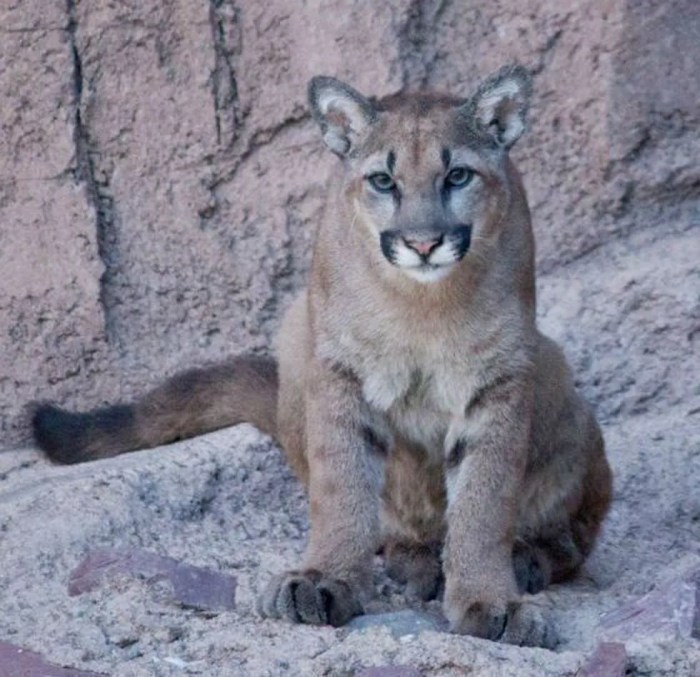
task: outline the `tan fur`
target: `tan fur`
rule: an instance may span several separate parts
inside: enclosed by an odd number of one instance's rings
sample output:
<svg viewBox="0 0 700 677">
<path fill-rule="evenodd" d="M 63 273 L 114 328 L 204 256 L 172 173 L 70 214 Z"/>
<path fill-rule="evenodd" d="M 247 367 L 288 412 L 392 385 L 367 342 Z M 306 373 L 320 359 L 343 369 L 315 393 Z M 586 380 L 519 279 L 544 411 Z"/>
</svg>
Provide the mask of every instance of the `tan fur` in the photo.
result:
<svg viewBox="0 0 700 677">
<path fill-rule="evenodd" d="M 82 462 L 169 443 L 242 422 L 251 422 L 264 432 L 274 435 L 276 431 L 277 379 L 277 365 L 271 358 L 249 356 L 239 357 L 212 366 L 192 369 L 176 375 L 132 404 L 112 406 L 86 413 L 69 413 L 50 404 L 32 404 L 32 421 L 36 442 L 52 459 L 64 463 Z"/>
<path fill-rule="evenodd" d="M 481 191 L 472 246 L 462 262 L 443 280 L 428 285 L 415 282 L 385 263 L 376 241 L 377 225 L 361 174 L 362 158 L 349 158 L 332 182 L 334 192 L 315 247 L 309 288 L 295 304 L 281 330 L 279 419 L 291 422 L 279 432 L 290 462 L 305 483 L 310 495 L 312 530 L 305 566 L 350 583 L 362 600 L 372 555 L 380 538 L 400 578 L 410 577 L 406 554 L 413 551 L 420 564 L 413 566 L 417 590 L 430 589 L 431 553 L 444 536 L 445 611 L 455 631 L 497 638 L 518 615 L 518 588 L 538 588 L 571 575 L 589 553 L 610 499 L 611 480 L 598 428 L 588 406 L 574 391 L 572 379 L 560 350 L 535 328 L 534 255 L 528 208 L 519 175 L 506 156 L 495 159 L 477 136 L 468 153 L 481 172 Z M 415 211 L 416 221 L 430 219 L 436 199 L 416 197 L 425 179 L 439 173 L 440 148 L 454 141 L 454 101 L 444 98 L 424 100 L 394 99 L 357 154 L 369 157 L 392 150 L 405 185 L 402 209 Z M 383 484 L 376 477 L 376 456 L 362 431 L 370 425 L 384 448 Z M 274 582 L 263 607 L 269 615 L 281 615 L 274 599 L 287 591 L 284 576 Z M 527 548 L 529 567 L 516 582 L 513 563 L 524 565 L 519 543 Z M 459 439 L 466 443 L 462 458 L 450 461 L 450 453 Z M 286 616 L 303 621 L 303 609 Z"/>
<path fill-rule="evenodd" d="M 275 577 L 260 601 L 261 613 L 298 622 L 343 624 L 371 594 L 371 559 L 382 546 L 391 572 L 422 598 L 434 594 L 444 573 L 444 610 L 454 631 L 520 643 L 547 644 L 546 634 L 519 603 L 520 594 L 571 576 L 589 554 L 610 501 L 611 477 L 599 428 L 587 404 L 577 394 L 561 351 L 535 328 L 534 249 L 528 207 L 521 180 L 506 151 L 522 132 L 530 85 L 525 72 L 516 68 L 499 72 L 466 101 L 443 96 L 403 96 L 375 105 L 347 86 L 327 77 L 313 80 L 311 104 L 328 146 L 343 159 L 330 183 L 331 193 L 314 248 L 309 284 L 285 316 L 278 339 L 279 389 L 276 425 L 270 419 L 270 387 L 253 390 L 234 377 L 235 393 L 215 378 L 201 394 L 241 417 L 241 401 L 250 420 L 276 434 L 310 498 L 311 534 L 303 568 Z M 183 382 L 146 397 L 137 410 L 147 444 L 165 439 L 164 426 L 182 436 L 208 429 L 227 417 L 200 415 L 193 424 L 181 399 Z M 475 172 L 465 185 L 448 184 L 452 169 L 466 165 Z M 378 170 L 396 183 L 389 192 L 373 181 Z M 416 241 L 434 248 L 422 264 L 414 248 Z"/>
</svg>

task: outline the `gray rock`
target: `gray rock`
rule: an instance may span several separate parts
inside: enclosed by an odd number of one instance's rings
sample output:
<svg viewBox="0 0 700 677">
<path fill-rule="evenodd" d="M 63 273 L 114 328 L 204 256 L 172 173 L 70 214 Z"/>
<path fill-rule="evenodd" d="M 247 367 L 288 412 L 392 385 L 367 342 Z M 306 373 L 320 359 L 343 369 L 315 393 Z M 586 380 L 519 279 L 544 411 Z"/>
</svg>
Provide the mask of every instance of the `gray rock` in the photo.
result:
<svg viewBox="0 0 700 677">
<path fill-rule="evenodd" d="M 396 612 L 392 612 L 362 615 L 354 618 L 345 626 L 348 630 L 357 631 L 379 626 L 388 628 L 394 637 L 398 638 L 410 635 L 417 635 L 424 630 L 441 631 L 448 631 L 446 620 L 426 613 L 406 609 Z"/>
<path fill-rule="evenodd" d="M 416 669 L 409 666 L 378 666 L 364 669 L 356 673 L 356 677 L 422 677 L 422 673 Z"/>
</svg>

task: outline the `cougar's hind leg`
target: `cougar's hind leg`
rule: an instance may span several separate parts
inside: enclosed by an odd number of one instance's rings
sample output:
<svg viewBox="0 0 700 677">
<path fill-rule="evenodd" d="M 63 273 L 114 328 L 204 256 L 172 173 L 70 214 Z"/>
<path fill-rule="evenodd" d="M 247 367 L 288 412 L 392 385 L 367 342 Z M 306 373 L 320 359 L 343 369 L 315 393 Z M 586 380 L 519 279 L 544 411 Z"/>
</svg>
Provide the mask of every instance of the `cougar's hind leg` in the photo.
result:
<svg viewBox="0 0 700 677">
<path fill-rule="evenodd" d="M 571 532 L 573 540 L 584 559 L 591 553 L 598 537 L 602 523 L 609 509 L 612 500 L 613 484 L 612 472 L 605 455 L 603 438 L 596 424 L 595 427 L 595 443 L 583 485 L 583 494 L 581 502 L 571 519 Z M 568 575 L 566 571 L 554 572 L 564 578 Z"/>
<path fill-rule="evenodd" d="M 432 463 L 424 451 L 398 440 L 391 451 L 386 466 L 382 511 L 383 551 L 388 574 L 400 583 L 405 584 L 407 596 L 426 600 L 434 598 L 438 595 L 443 580 L 440 556 L 445 529 L 444 519 L 445 493 L 441 466 Z"/>
<path fill-rule="evenodd" d="M 516 581 L 520 593 L 536 594 L 548 586 L 552 579 L 552 571 L 549 557 L 545 551 L 521 538 L 515 540 L 513 551 L 513 563 Z"/>
<path fill-rule="evenodd" d="M 537 592 L 551 583 L 562 582 L 574 576 L 593 549 L 603 520 L 609 508 L 612 492 L 612 475 L 606 459 L 602 434 L 590 406 L 575 392 L 573 378 L 560 349 L 547 337 L 541 335 L 537 363 L 537 378 L 530 464 L 523 487 L 519 520 L 513 551 L 513 563 L 520 592 Z"/>
<path fill-rule="evenodd" d="M 573 522 L 552 527 L 537 536 L 516 540 L 513 550 L 513 564 L 517 583 L 520 592 L 534 594 L 541 591 L 551 583 L 563 582 L 572 578 L 577 573 L 590 551 L 586 551 L 575 539 L 573 531 Z"/>
<path fill-rule="evenodd" d="M 593 442 L 586 469 L 575 500 L 571 497 L 563 500 L 560 510 L 562 520 L 548 523 L 526 533 L 516 540 L 513 551 L 513 562 L 517 582 L 521 592 L 537 593 L 551 583 L 559 583 L 570 579 L 574 576 L 593 549 L 603 520 L 609 508 L 612 494 L 612 474 L 604 454 L 603 441 L 596 424 L 592 434 Z"/>
<path fill-rule="evenodd" d="M 385 542 L 383 551 L 388 575 L 398 582 L 406 586 L 406 593 L 408 597 L 427 601 L 438 597 L 443 581 L 440 557 L 441 543 L 426 544 L 393 538 Z"/>
</svg>

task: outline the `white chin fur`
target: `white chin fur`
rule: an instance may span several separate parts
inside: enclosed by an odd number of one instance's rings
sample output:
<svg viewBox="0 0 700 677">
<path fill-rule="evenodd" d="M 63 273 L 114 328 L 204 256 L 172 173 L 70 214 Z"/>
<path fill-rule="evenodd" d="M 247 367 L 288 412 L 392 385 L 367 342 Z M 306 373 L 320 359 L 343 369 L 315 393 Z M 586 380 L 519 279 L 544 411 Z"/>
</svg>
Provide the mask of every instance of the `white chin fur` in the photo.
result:
<svg viewBox="0 0 700 677">
<path fill-rule="evenodd" d="M 439 267 L 402 267 L 401 269 L 406 275 L 419 282 L 428 284 L 436 282 L 446 277 L 451 272 L 453 265 L 443 265 Z"/>
</svg>

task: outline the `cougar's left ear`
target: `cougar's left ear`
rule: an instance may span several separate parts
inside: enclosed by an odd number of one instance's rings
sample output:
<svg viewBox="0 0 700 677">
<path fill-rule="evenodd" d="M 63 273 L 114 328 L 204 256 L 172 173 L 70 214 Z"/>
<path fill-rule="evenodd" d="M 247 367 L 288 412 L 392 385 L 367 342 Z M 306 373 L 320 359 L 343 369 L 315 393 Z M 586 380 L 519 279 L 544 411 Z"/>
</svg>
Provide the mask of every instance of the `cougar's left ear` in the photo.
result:
<svg viewBox="0 0 700 677">
<path fill-rule="evenodd" d="M 308 91 L 309 102 L 314 118 L 320 126 L 325 144 L 337 155 L 344 157 L 351 153 L 371 123 L 376 119 L 377 113 L 374 107 L 365 97 L 348 85 L 331 77 L 317 76 L 310 81 Z"/>
<path fill-rule="evenodd" d="M 517 65 L 504 67 L 485 81 L 465 105 L 467 111 L 499 144 L 508 149 L 516 142 L 525 130 L 526 118 L 532 87 L 531 76 L 524 67 Z"/>
</svg>

